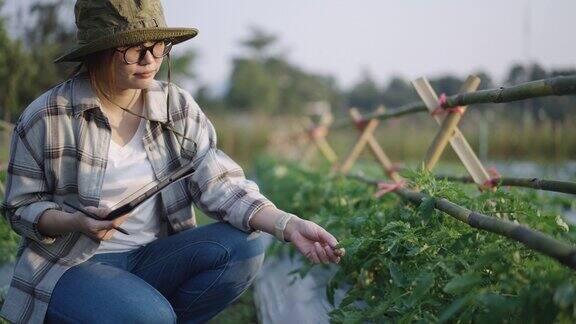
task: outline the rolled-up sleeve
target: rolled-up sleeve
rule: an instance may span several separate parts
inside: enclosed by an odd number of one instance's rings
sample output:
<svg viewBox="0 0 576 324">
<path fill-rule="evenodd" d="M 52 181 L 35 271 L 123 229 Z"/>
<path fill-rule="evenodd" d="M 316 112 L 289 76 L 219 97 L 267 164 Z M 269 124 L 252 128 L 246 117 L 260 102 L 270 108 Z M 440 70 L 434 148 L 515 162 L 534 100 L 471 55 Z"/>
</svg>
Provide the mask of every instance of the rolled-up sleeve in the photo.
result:
<svg viewBox="0 0 576 324">
<path fill-rule="evenodd" d="M 221 221 L 225 221 L 245 232 L 255 231 L 249 225 L 250 218 L 265 206 L 275 206 L 271 201 L 261 194 L 256 183 L 247 179 L 241 167 L 227 155 L 217 148 L 217 138 L 215 130 L 212 124 L 190 96 L 187 101 L 189 107 L 187 125 L 188 131 L 186 132 L 196 140 L 196 153 L 193 161 L 196 170 L 190 182 L 192 196 L 196 205 L 209 216 Z"/>
<path fill-rule="evenodd" d="M 59 205 L 51 201 L 52 196 L 47 190 L 44 171 L 42 167 L 41 144 L 31 142 L 32 139 L 40 140 L 40 131 L 33 127 L 25 132 L 23 127 L 17 125 L 12 136 L 10 155 L 10 159 L 7 170 L 6 189 L 4 200 L 0 208 L 0 212 L 7 220 L 13 230 L 21 236 L 46 244 L 52 244 L 56 238 L 43 235 L 38 228 L 38 222 L 41 215 L 48 209 L 61 209 Z"/>
</svg>

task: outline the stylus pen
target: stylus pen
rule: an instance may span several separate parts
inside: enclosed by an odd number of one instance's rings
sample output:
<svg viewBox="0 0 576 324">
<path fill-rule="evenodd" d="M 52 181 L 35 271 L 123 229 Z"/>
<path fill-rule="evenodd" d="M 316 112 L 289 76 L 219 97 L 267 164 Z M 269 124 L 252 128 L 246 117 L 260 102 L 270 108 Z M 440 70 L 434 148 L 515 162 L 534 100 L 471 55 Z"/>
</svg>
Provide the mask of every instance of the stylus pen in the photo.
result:
<svg viewBox="0 0 576 324">
<path fill-rule="evenodd" d="M 81 207 L 78 207 L 70 204 L 66 202 L 63 204 L 77 211 L 79 211 L 91 218 L 102 221 L 103 219 L 99 217 L 91 212 Z M 120 227 L 114 225 L 113 228 L 126 235 L 130 235 L 128 232 Z"/>
</svg>

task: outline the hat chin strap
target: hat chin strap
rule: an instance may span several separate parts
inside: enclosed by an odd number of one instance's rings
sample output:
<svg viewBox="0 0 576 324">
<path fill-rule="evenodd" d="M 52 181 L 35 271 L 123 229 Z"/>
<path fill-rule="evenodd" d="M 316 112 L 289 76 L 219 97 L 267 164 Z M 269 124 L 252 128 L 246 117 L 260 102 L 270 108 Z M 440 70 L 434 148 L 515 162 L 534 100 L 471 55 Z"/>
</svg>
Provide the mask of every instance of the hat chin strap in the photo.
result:
<svg viewBox="0 0 576 324">
<path fill-rule="evenodd" d="M 167 54 L 168 64 L 168 71 L 167 76 L 168 74 L 167 92 L 166 111 L 167 123 L 169 124 L 171 123 L 169 111 L 170 96 L 171 76 L 171 62 L 170 53 Z"/>
</svg>

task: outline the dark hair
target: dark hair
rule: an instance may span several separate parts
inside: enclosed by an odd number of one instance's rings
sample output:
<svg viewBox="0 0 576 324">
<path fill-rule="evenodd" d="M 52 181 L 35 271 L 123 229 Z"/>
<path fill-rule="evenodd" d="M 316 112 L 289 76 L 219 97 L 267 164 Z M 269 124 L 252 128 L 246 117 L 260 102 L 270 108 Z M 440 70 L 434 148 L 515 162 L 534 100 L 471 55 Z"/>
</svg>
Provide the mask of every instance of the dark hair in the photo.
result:
<svg viewBox="0 0 576 324">
<path fill-rule="evenodd" d="M 85 58 L 84 63 L 86 65 L 89 75 L 92 87 L 101 98 L 112 98 L 116 83 L 115 64 L 116 57 L 112 48 L 107 50 L 101 51 L 89 55 Z"/>
<path fill-rule="evenodd" d="M 92 87 L 96 93 L 101 99 L 106 98 L 111 98 L 115 88 L 116 78 L 114 63 L 115 58 L 114 51 L 115 50 L 109 49 L 90 54 L 83 58 L 83 61 L 74 68 L 70 74 L 71 77 L 81 72 L 84 67 L 85 67 L 88 73 Z"/>
</svg>

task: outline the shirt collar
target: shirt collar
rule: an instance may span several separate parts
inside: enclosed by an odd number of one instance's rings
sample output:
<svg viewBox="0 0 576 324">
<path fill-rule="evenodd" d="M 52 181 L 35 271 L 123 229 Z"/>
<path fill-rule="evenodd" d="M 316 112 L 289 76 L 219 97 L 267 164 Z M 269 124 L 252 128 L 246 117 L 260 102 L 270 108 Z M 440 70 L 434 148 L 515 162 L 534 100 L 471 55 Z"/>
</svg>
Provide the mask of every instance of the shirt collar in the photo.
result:
<svg viewBox="0 0 576 324">
<path fill-rule="evenodd" d="M 82 73 L 72 78 L 72 101 L 73 113 L 75 117 L 79 116 L 85 111 L 95 108 L 101 107 L 101 101 L 92 89 L 89 77 L 87 73 Z M 162 83 L 156 80 L 153 80 L 150 87 L 144 90 L 145 104 L 143 114 L 146 118 L 152 121 L 165 122 L 168 120 L 166 112 L 166 104 L 167 104 L 165 87 L 163 87 Z"/>
</svg>

